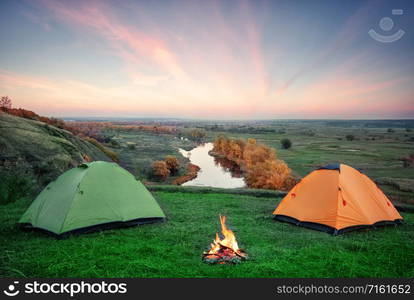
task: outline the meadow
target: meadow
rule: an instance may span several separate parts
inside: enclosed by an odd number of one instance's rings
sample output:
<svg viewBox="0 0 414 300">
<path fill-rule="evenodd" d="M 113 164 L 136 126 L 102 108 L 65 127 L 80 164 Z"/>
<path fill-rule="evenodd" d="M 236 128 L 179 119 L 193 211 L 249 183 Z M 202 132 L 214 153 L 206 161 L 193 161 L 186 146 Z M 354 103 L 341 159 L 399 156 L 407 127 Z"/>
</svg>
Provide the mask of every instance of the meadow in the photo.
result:
<svg viewBox="0 0 414 300">
<path fill-rule="evenodd" d="M 414 214 L 404 213 L 405 225 L 386 227 L 373 230 L 362 230 L 336 236 L 275 221 L 271 215 L 280 199 L 276 194 L 264 193 L 257 197 L 252 194 L 245 195 L 239 190 L 235 195 L 223 189 L 221 193 L 183 188 L 181 192 L 173 191 L 157 191 L 153 192 L 169 220 L 163 223 L 113 230 L 75 236 L 60 241 L 40 232 L 25 232 L 16 227 L 16 223 L 31 199 L 23 199 L 0 207 L 0 275 L 14 277 L 224 277 L 414 277 L 414 254 L 412 250 L 414 237 Z M 249 254 L 249 260 L 235 265 L 210 265 L 202 262 L 201 256 L 210 244 L 219 228 L 218 214 L 227 215 L 228 225 L 235 233 L 240 246 Z"/>
</svg>

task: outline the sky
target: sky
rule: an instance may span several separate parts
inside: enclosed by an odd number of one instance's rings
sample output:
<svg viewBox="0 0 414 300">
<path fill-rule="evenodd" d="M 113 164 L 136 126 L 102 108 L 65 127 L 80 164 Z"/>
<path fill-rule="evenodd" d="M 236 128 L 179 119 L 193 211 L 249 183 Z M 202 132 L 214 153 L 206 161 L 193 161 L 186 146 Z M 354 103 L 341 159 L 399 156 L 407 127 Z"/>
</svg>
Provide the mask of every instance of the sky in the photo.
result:
<svg viewBox="0 0 414 300">
<path fill-rule="evenodd" d="M 270 0 L 264 1 L 254 0 L 104 1 L 1 0 L 0 8 L 0 95 L 8 95 L 13 101 L 13 106 L 32 110 L 41 115 L 59 117 L 156 117 L 224 119 L 414 119 L 414 1 Z M 395 41 L 385 43 L 369 34 L 370 30 L 389 41 L 395 37 Z"/>
</svg>

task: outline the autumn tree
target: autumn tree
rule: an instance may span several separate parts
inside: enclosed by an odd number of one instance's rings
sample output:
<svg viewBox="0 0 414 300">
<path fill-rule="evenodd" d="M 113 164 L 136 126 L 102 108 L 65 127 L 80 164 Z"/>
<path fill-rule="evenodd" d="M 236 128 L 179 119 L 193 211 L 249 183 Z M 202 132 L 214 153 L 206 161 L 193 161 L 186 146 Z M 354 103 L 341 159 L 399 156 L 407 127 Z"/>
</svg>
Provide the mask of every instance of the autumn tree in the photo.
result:
<svg viewBox="0 0 414 300">
<path fill-rule="evenodd" d="M 165 157 L 165 162 L 167 166 L 167 167 L 172 174 L 174 174 L 179 170 L 180 166 L 180 164 L 178 160 L 175 156 L 170 155 Z"/>
<path fill-rule="evenodd" d="M 283 160 L 278 159 L 275 150 L 265 145 L 257 143 L 256 139 L 249 139 L 246 141 L 233 139 L 229 139 L 224 136 L 219 136 L 214 143 L 213 154 L 222 159 L 226 159 L 236 164 L 244 173 L 246 182 L 249 187 L 256 188 L 261 188 L 281 190 L 288 190 L 294 186 L 295 180 L 291 174 L 291 170 Z"/>
<path fill-rule="evenodd" d="M 158 178 L 164 180 L 170 175 L 170 170 L 169 170 L 165 161 L 154 161 L 152 165 L 152 167 L 153 175 Z"/>
<path fill-rule="evenodd" d="M 7 109 L 11 109 L 12 107 L 12 100 L 7 96 L 2 96 L 0 99 L 0 108 L 3 110 Z"/>
<path fill-rule="evenodd" d="M 227 156 L 226 154 L 227 159 L 228 159 L 237 163 L 238 164 L 242 164 L 243 154 L 245 146 L 245 142 L 241 140 L 231 140 L 228 145 L 227 148 Z"/>
<path fill-rule="evenodd" d="M 288 190 L 292 188 L 295 184 L 295 180 L 291 174 L 291 170 L 290 169 L 285 162 L 276 159 L 257 163 L 247 170 L 245 177 L 246 182 L 249 187 L 258 188 L 272 189 L 277 190 Z"/>
<path fill-rule="evenodd" d="M 222 135 L 219 135 L 214 142 L 212 151 L 217 155 L 225 156 L 228 151 L 229 140 L 226 136 Z"/>
<path fill-rule="evenodd" d="M 213 147 L 212 151 L 218 154 L 221 154 L 222 152 L 222 146 L 224 142 L 225 138 L 225 136 L 221 135 L 214 140 Z"/>
<path fill-rule="evenodd" d="M 246 145 L 245 150 L 243 155 L 243 159 L 245 166 L 246 169 L 250 169 L 252 167 L 256 164 L 261 163 L 267 161 L 275 160 L 277 158 L 275 150 L 266 146 L 261 144 L 257 144 L 255 140 L 251 138 L 251 141 Z"/>
</svg>

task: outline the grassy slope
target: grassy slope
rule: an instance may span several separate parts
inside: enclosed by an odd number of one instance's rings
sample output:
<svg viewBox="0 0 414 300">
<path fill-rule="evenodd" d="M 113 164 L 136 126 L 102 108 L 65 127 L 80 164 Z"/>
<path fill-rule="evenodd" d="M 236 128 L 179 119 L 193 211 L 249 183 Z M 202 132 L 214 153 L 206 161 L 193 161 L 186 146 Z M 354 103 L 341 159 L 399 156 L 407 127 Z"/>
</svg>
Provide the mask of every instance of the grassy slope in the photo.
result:
<svg viewBox="0 0 414 300">
<path fill-rule="evenodd" d="M 334 277 L 414 277 L 414 254 L 412 250 L 414 237 L 414 214 L 404 214 L 405 224 L 401 226 L 354 232 L 335 237 L 328 234 L 277 222 L 271 218 L 271 214 L 277 203 L 277 199 L 239 195 L 156 192 L 155 195 L 168 217 L 168 222 L 125 229 L 108 231 L 58 240 L 37 232 L 22 232 L 14 226 L 30 201 L 22 199 L 15 203 L 0 207 L 0 276 L 70 277 Z M 208 265 L 201 262 L 201 254 L 213 239 L 215 232 L 219 230 L 218 214 L 228 215 L 228 224 L 236 233 L 240 246 L 248 252 L 252 259 L 239 265 Z"/>
<path fill-rule="evenodd" d="M 0 112 L 0 158 L 15 168 L 22 169 L 27 169 L 35 177 L 41 181 L 41 185 L 49 181 L 54 179 L 64 171 L 82 161 L 82 155 L 87 155 L 95 160 L 104 160 L 111 161 L 108 157 L 93 145 L 73 135 L 69 132 L 46 124 L 42 122 L 17 117 Z M 7 163 L 0 165 L 0 171 L 5 165 Z"/>
</svg>

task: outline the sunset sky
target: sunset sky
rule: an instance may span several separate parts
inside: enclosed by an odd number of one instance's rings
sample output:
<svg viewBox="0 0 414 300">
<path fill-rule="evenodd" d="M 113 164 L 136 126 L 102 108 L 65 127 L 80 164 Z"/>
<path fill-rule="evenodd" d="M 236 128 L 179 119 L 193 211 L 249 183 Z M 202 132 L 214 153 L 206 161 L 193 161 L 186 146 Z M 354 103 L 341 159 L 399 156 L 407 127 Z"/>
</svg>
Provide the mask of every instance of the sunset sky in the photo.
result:
<svg viewBox="0 0 414 300">
<path fill-rule="evenodd" d="M 305 0 L 229 1 L 53 1 L 49 0 L 17 1 L 1 0 L 0 5 L 0 95 L 7 95 L 12 98 L 14 106 L 29 109 L 46 116 L 172 117 L 218 119 L 329 118 L 414 118 L 414 1 L 311 1 Z M 400 40 L 390 43 L 382 43 L 371 38 L 367 32 L 373 28 L 380 34 L 389 36 L 401 29 L 406 32 Z M 390 17 L 394 22 L 394 27 L 388 31 L 381 29 L 378 22 L 384 17 Z M 392 15 L 392 9 L 403 9 L 403 15 Z"/>
</svg>

